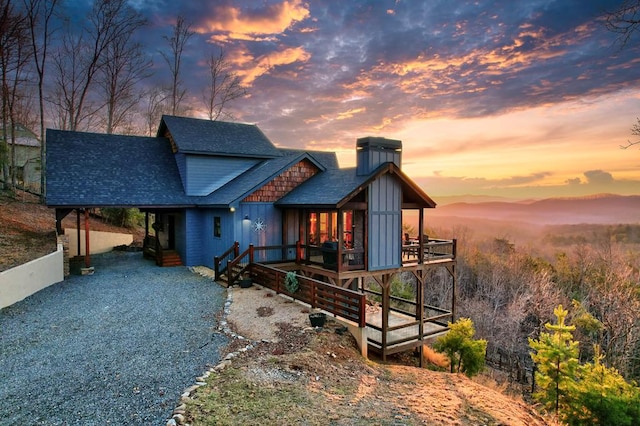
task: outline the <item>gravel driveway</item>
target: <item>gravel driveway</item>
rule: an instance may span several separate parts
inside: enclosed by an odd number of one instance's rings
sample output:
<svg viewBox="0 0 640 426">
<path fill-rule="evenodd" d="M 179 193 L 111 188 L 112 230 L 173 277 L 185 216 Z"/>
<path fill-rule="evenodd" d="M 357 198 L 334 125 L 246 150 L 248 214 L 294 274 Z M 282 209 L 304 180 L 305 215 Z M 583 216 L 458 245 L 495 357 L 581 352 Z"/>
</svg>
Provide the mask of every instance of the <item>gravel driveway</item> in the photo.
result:
<svg viewBox="0 0 640 426">
<path fill-rule="evenodd" d="M 128 424 L 165 425 L 185 388 L 195 384 L 195 378 L 219 360 L 219 349 L 227 343 L 225 336 L 217 333 L 215 314 L 223 308 L 226 291 L 211 281 L 191 272 L 186 267 L 160 268 L 139 253 L 113 252 L 91 257 L 96 274 L 89 276 L 73 276 L 26 299 L 0 311 L 0 423 L 15 425 L 123 425 Z"/>
</svg>

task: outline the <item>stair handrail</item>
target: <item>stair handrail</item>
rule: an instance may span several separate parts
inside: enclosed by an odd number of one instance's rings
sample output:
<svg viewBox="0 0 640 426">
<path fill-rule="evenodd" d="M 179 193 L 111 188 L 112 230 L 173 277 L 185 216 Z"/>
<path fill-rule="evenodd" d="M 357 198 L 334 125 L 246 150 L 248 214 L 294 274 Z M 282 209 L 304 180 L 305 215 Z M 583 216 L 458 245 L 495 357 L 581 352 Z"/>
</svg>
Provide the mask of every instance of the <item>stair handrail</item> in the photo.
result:
<svg viewBox="0 0 640 426">
<path fill-rule="evenodd" d="M 235 241 L 232 246 L 221 255 L 214 257 L 214 279 L 218 280 L 227 269 L 228 261 L 229 257 L 233 258 L 237 258 L 239 254 L 239 242 Z M 223 268 L 219 267 L 224 264 Z"/>
<path fill-rule="evenodd" d="M 228 278 L 227 283 L 230 288 L 254 262 L 254 248 L 253 244 L 250 244 L 247 250 L 246 250 L 231 260 L 227 260 L 227 274 Z M 235 267 L 240 265 L 241 267 L 237 274 L 234 274 Z"/>
</svg>

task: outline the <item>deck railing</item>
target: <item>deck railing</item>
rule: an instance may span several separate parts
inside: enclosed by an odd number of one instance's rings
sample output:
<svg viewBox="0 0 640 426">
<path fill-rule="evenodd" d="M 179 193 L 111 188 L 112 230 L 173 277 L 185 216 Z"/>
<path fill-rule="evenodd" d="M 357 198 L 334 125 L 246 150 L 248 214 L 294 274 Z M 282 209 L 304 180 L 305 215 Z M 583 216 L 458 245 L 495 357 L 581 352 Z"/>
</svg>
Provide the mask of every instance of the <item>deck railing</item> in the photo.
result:
<svg viewBox="0 0 640 426">
<path fill-rule="evenodd" d="M 277 293 L 286 295 L 308 304 L 313 308 L 317 308 L 356 323 L 361 327 L 365 327 L 365 310 L 366 296 L 359 292 L 347 289 L 296 274 L 298 289 L 293 293 L 288 291 L 285 282 L 286 271 L 263 264 L 253 263 L 249 268 L 252 280 L 256 283 L 272 290 Z"/>
<path fill-rule="evenodd" d="M 457 240 L 435 239 L 430 238 L 423 243 L 423 251 L 422 258 L 425 263 L 441 260 L 451 260 L 456 258 L 457 253 Z M 402 245 L 402 254 L 403 264 L 414 263 L 419 261 L 420 257 L 420 245 L 414 242 L 414 243 Z"/>
<path fill-rule="evenodd" d="M 422 327 L 420 327 L 420 320 L 409 321 L 408 318 L 412 317 L 416 317 L 417 302 L 396 296 L 390 296 L 390 301 L 395 302 L 395 306 L 391 305 L 389 308 L 391 312 L 396 312 L 407 317 L 407 321 L 397 325 L 387 327 L 385 335 L 383 328 L 367 321 L 366 325 L 380 333 L 381 338 L 378 340 L 370 334 L 369 341 L 383 348 L 401 344 L 407 342 L 420 340 L 433 334 L 439 333 L 448 328 L 447 320 L 453 322 L 453 315 L 452 311 L 439 307 L 426 304 L 423 304 L 424 316 L 422 323 Z M 429 323 L 439 326 L 432 331 L 425 331 L 423 326 Z M 364 289 L 364 292 L 382 298 L 382 293 L 374 291 L 370 289 Z M 403 305 L 412 306 L 412 310 L 402 309 Z M 392 340 L 388 339 L 395 334 L 397 337 Z"/>
<path fill-rule="evenodd" d="M 365 251 L 363 248 L 359 249 L 348 249 L 344 248 L 339 250 L 328 246 L 307 245 L 300 242 L 296 245 L 298 254 L 296 260 L 298 263 L 302 263 L 319 266 L 323 268 L 339 272 L 355 270 L 365 270 Z"/>
<path fill-rule="evenodd" d="M 230 248 L 221 255 L 214 257 L 214 271 L 215 275 L 214 279 L 217 280 L 225 273 L 227 269 L 228 261 L 237 258 L 239 254 L 239 243 L 237 240 Z"/>
<path fill-rule="evenodd" d="M 249 244 L 249 248 L 243 252 L 233 259 L 227 261 L 227 266 L 226 270 L 228 279 L 227 281 L 229 286 L 233 286 L 238 279 L 242 276 L 250 265 L 254 263 L 254 246 Z"/>
</svg>

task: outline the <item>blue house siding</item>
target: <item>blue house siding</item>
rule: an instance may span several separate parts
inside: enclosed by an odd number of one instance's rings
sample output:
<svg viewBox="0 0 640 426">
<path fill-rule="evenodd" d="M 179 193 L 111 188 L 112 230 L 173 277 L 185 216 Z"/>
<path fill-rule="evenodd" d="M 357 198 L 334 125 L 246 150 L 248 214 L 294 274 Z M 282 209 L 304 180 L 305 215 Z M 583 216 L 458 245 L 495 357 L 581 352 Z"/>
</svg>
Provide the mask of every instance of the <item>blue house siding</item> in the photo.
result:
<svg viewBox="0 0 640 426">
<path fill-rule="evenodd" d="M 400 185 L 393 177 L 386 175 L 370 184 L 369 189 L 369 197 L 370 201 L 369 210 L 369 270 L 379 270 L 401 267 L 401 199 L 402 189 Z"/>
<path fill-rule="evenodd" d="M 236 219 L 234 224 L 236 234 L 240 243 L 241 250 L 246 249 L 251 243 L 255 246 L 261 246 L 282 245 L 282 224 L 281 211 L 271 203 L 246 202 L 240 204 L 240 208 L 236 211 Z M 257 222 L 265 226 L 262 230 L 256 229 Z M 272 259 L 258 258 L 257 261 L 264 261 Z"/>
<path fill-rule="evenodd" d="M 185 247 L 184 249 L 179 251 L 183 256 L 183 261 L 186 266 L 194 266 L 203 265 L 203 249 L 204 245 L 202 240 L 204 223 L 204 216 L 202 211 L 194 209 L 188 209 L 185 213 L 184 225 L 185 233 L 184 243 Z"/>
<path fill-rule="evenodd" d="M 258 163 L 257 159 L 194 155 L 186 155 L 186 194 L 192 196 L 205 196 L 220 188 Z"/>
<path fill-rule="evenodd" d="M 230 248 L 237 239 L 234 229 L 234 223 L 237 218 L 238 214 L 226 209 L 206 209 L 205 215 L 204 226 L 200 229 L 205 243 L 203 251 L 205 257 L 201 263 L 207 266 L 213 267 L 213 261 L 214 257 L 220 255 Z M 214 222 L 216 217 L 220 217 L 220 236 L 216 236 L 214 232 Z"/>
</svg>

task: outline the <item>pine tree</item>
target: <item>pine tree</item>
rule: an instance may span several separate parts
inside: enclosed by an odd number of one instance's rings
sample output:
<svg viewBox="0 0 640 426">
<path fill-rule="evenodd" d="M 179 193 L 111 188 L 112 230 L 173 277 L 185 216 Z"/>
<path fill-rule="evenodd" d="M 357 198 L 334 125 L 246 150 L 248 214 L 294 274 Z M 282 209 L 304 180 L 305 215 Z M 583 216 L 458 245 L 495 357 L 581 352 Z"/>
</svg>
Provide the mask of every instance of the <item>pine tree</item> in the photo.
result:
<svg viewBox="0 0 640 426">
<path fill-rule="evenodd" d="M 615 368 L 609 368 L 602 363 L 603 356 L 600 352 L 600 348 L 595 344 L 593 363 L 585 364 L 582 370 L 580 385 L 576 398 L 576 406 L 584 407 L 582 411 L 576 411 L 565 419 L 570 424 L 590 424 L 623 426 L 640 424 L 640 392 L 638 388 L 626 382 Z"/>
<path fill-rule="evenodd" d="M 437 340 L 434 345 L 435 350 L 446 354 L 449 359 L 452 373 L 456 372 L 462 372 L 469 377 L 476 375 L 481 371 L 484 365 L 487 341 L 482 339 L 473 339 L 475 333 L 475 329 L 470 318 L 460 318 L 454 323 L 449 323 L 449 332 Z"/>
<path fill-rule="evenodd" d="M 574 408 L 573 402 L 576 392 L 576 378 L 580 368 L 578 357 L 579 351 L 578 346 L 579 342 L 574 342 L 572 332 L 576 327 L 564 324 L 568 312 L 560 305 L 553 311 L 557 319 L 557 324 L 545 324 L 546 329 L 551 333 L 541 333 L 538 340 L 529 339 L 529 345 L 535 352 L 531 354 L 533 361 L 538 366 L 535 377 L 538 387 L 533 396 L 545 406 L 548 410 L 552 410 L 559 419 L 563 420 L 573 414 Z"/>
</svg>

